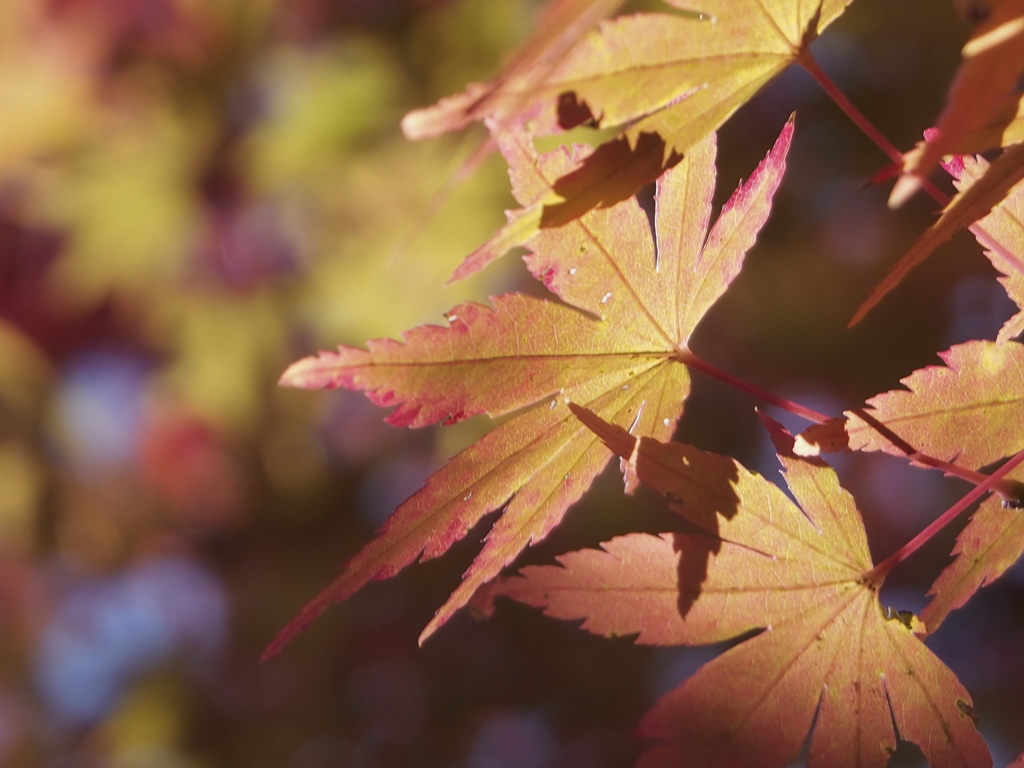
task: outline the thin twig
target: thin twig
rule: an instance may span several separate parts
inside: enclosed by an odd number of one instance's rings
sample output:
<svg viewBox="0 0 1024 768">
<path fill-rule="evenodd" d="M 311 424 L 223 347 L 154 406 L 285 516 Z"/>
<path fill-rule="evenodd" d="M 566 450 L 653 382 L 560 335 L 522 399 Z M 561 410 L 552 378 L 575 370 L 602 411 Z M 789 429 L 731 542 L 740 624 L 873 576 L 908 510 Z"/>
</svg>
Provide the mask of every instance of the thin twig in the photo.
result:
<svg viewBox="0 0 1024 768">
<path fill-rule="evenodd" d="M 809 51 L 804 50 L 796 60 L 815 80 L 857 127 L 869 138 L 896 164 L 902 168 L 903 155 L 853 104 L 821 68 Z M 979 241 L 982 246 L 992 251 L 1004 259 L 1017 271 L 1024 275 L 1024 263 L 1005 246 L 998 241 L 977 221 L 966 227 Z M 945 209 L 951 198 L 926 178 L 919 178 L 922 189 Z"/>
<path fill-rule="evenodd" d="M 679 349 L 674 358 L 684 364 L 709 375 L 730 386 L 753 396 L 759 399 L 810 421 L 821 424 L 828 422 L 831 418 L 811 409 L 773 394 L 720 369 L 698 357 L 691 351 L 685 347 Z"/>
<path fill-rule="evenodd" d="M 1024 462 L 1024 450 L 1021 450 L 983 482 L 979 484 L 925 528 L 906 544 L 870 571 L 864 577 L 866 581 L 879 585 L 894 567 L 914 553 L 938 532 L 972 504 L 994 488 L 1009 472 Z"/>
</svg>

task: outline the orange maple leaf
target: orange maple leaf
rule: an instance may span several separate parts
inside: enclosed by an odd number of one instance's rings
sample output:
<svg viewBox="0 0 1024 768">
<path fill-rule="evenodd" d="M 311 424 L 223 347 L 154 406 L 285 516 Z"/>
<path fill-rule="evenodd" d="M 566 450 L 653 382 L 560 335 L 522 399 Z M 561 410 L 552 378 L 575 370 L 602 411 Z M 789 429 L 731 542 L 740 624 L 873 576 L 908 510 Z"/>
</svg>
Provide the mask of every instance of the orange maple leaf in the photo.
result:
<svg viewBox="0 0 1024 768">
<path fill-rule="evenodd" d="M 793 129 L 791 119 L 764 161 L 732 196 L 708 234 L 714 175 L 715 138 L 709 137 L 658 182 L 653 243 L 647 217 L 635 200 L 592 212 L 564 227 L 545 230 L 531 242 L 528 268 L 570 306 L 516 294 L 493 298 L 493 308 L 470 302 L 448 313 L 448 327 L 426 326 L 407 332 L 402 340 L 370 341 L 368 350 L 344 347 L 296 362 L 282 376 L 282 384 L 305 387 L 345 387 L 364 390 L 376 404 L 396 407 L 388 422 L 415 427 L 440 421 L 451 422 L 481 413 L 498 416 L 525 409 L 453 459 L 395 511 L 378 536 L 346 565 L 341 575 L 301 611 L 266 651 L 271 656 L 331 603 L 345 598 L 370 581 L 392 576 L 414 560 L 438 557 L 490 511 L 505 507 L 463 581 L 420 636 L 424 640 L 528 545 L 546 536 L 612 457 L 610 451 L 568 411 L 568 399 L 583 403 L 607 419 L 642 434 L 670 437 L 690 386 L 685 361 L 694 359 L 687 345 L 696 325 L 734 278 L 769 213 L 771 200 L 782 178 Z M 573 156 L 560 149 L 554 161 L 572 165 Z M 513 163 L 512 175 L 532 172 Z"/>
<path fill-rule="evenodd" d="M 979 340 L 957 345 L 939 355 L 946 365 L 925 367 L 900 380 L 907 390 L 895 390 L 878 395 L 868 401 L 868 414 L 917 451 L 973 469 L 978 468 L 1024 449 L 1024 345 L 1015 342 L 999 343 Z M 880 450 L 900 457 L 907 453 L 854 411 L 846 412 L 849 447 L 854 450 Z"/>
<path fill-rule="evenodd" d="M 992 496 L 981 505 L 958 536 L 953 552 L 955 559 L 942 572 L 928 592 L 933 597 L 921 614 L 929 633 L 935 632 L 951 611 L 963 606 L 978 590 L 994 581 L 1019 559 L 1024 550 L 1024 515 L 1019 508 L 1007 508 L 998 497 Z"/>
<path fill-rule="evenodd" d="M 637 734 L 663 742 L 641 755 L 640 768 L 727 766 L 780 767 L 798 757 L 812 728 L 807 764 L 813 768 L 885 767 L 899 737 L 918 744 L 932 766 L 988 768 L 992 761 L 975 725 L 971 698 L 957 679 L 916 637 L 921 623 L 909 613 L 882 608 L 877 594 L 882 578 L 874 574 L 861 516 L 833 472 L 819 459 L 800 459 L 792 453 L 793 439 L 780 426 L 766 419 L 798 507 L 776 486 L 729 459 L 688 446 L 635 437 L 578 406 L 573 411 L 620 456 L 628 457 L 640 480 L 664 495 L 698 532 L 694 534 L 628 535 L 591 550 L 560 556 L 560 566 L 535 566 L 488 586 L 477 598 L 484 607 L 502 594 L 544 609 L 547 614 L 564 619 L 584 619 L 584 628 L 606 635 L 636 634 L 639 643 L 704 645 L 759 629 L 763 631 L 722 654 L 660 700 L 641 722 Z"/>
<path fill-rule="evenodd" d="M 868 400 L 869 409 L 847 412 L 846 430 L 850 449 L 871 451 L 878 450 L 900 456 L 908 455 L 908 448 L 973 470 L 1024 449 L 1024 345 L 1014 342 L 973 341 L 955 346 L 940 355 L 945 365 L 922 368 L 902 380 L 907 390 L 893 390 Z M 1019 509 L 1005 506 L 1002 499 L 995 495 L 984 502 L 960 534 L 953 552 L 955 560 L 945 569 L 930 589 L 932 599 L 921 614 L 930 634 L 935 631 L 951 611 L 964 605 L 978 589 L 992 582 L 1019 559 L 1024 550 L 1024 516 Z M 1008 482 L 1014 483 L 1021 478 L 1011 475 Z M 884 431 L 878 430 L 876 422 L 886 425 Z"/>
<path fill-rule="evenodd" d="M 463 127 L 469 119 L 488 120 L 498 137 L 517 122 L 528 124 L 533 135 L 547 135 L 589 119 L 602 127 L 620 129 L 618 140 L 600 148 L 575 171 L 575 178 L 551 185 L 555 196 L 531 202 L 520 224 L 519 238 L 506 246 L 520 245 L 532 236 L 543 219 L 546 225 L 564 222 L 599 204 L 625 199 L 654 178 L 725 121 L 787 67 L 807 55 L 809 45 L 853 0 L 666 0 L 684 13 L 638 13 L 606 21 L 576 44 L 556 68 L 544 70 L 542 78 L 531 68 L 500 79 L 496 85 L 471 84 L 465 94 L 446 98 L 437 105 L 410 113 L 403 124 L 410 139 Z"/>
</svg>

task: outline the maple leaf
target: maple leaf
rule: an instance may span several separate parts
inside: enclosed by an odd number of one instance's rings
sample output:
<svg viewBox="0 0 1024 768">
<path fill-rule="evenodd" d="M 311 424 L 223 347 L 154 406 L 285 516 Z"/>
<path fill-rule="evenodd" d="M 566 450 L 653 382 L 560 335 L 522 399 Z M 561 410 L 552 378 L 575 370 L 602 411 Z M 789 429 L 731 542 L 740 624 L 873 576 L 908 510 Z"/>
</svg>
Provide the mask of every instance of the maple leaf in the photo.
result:
<svg viewBox="0 0 1024 768">
<path fill-rule="evenodd" d="M 925 260 L 937 247 L 951 238 L 961 227 L 971 225 L 971 231 L 985 247 L 999 254 L 1005 262 L 1014 263 L 1017 269 L 1024 270 L 1024 266 L 1014 252 L 1021 252 L 1024 241 L 1020 240 L 1020 221 L 1016 232 L 1010 232 L 1008 227 L 1001 227 L 1002 238 L 989 229 L 989 217 L 1001 207 L 1007 209 L 1006 201 L 1024 194 L 1024 143 L 1010 146 L 994 163 L 988 164 L 980 157 L 975 161 L 982 172 L 965 177 L 959 185 L 960 190 L 946 206 L 938 220 L 918 238 L 909 250 L 891 268 L 857 310 L 848 326 L 856 325 L 886 295 L 898 285 L 911 270 Z M 1019 200 L 1013 205 L 1019 208 Z"/>
<path fill-rule="evenodd" d="M 457 128 L 465 123 L 467 105 L 488 94 L 487 107 L 471 110 L 473 119 L 491 119 L 491 128 L 500 134 L 510 125 L 509 114 L 528 114 L 532 133 L 549 134 L 591 118 L 601 126 L 623 129 L 617 141 L 602 146 L 576 170 L 574 179 L 548 185 L 544 199 L 532 200 L 519 220 L 518 236 L 500 241 L 505 248 L 523 244 L 543 225 L 554 226 L 580 215 L 594 205 L 626 199 L 717 128 L 778 74 L 805 55 L 809 44 L 844 11 L 850 0 L 667 0 L 689 15 L 650 13 L 619 17 L 605 22 L 573 47 L 561 64 L 537 83 L 531 77 L 528 89 L 511 79 L 496 90 L 474 84 L 463 96 L 451 97 L 427 112 L 417 112 L 415 122 L 429 122 L 435 128 Z"/>
<path fill-rule="evenodd" d="M 1024 516 L 1020 509 L 1004 507 L 999 498 L 993 496 L 982 503 L 958 537 L 953 552 L 955 559 L 940 575 L 929 591 L 932 599 L 921 613 L 929 633 L 935 632 L 951 611 L 963 606 L 978 589 L 994 581 L 1019 559 L 1024 550 Z"/>
<path fill-rule="evenodd" d="M 480 413 L 498 416 L 525 409 L 453 459 L 395 511 L 378 536 L 347 564 L 340 576 L 303 609 L 266 650 L 269 657 L 332 602 L 346 598 L 369 581 L 392 576 L 414 560 L 440 556 L 487 513 L 506 505 L 462 582 L 421 635 L 423 641 L 528 545 L 546 536 L 613 455 L 567 409 L 568 398 L 581 402 L 615 423 L 667 439 L 671 435 L 689 389 L 687 341 L 701 318 L 734 278 L 770 211 L 770 201 L 782 178 L 793 129 L 792 119 L 750 179 L 733 194 L 705 239 L 713 192 L 715 141 L 709 137 L 659 181 L 656 196 L 656 247 L 646 215 L 635 200 L 592 212 L 564 228 L 547 230 L 532 242 L 528 268 L 570 306 L 516 294 L 493 298 L 493 308 L 467 303 L 448 313 L 448 327 L 426 326 L 407 332 L 402 340 L 370 341 L 367 350 L 344 347 L 296 362 L 281 377 L 286 386 L 361 388 L 377 404 L 396 407 L 387 420 L 393 424 L 417 427 L 438 421 L 450 422 Z"/>
<path fill-rule="evenodd" d="M 881 450 L 898 455 L 907 455 L 910 450 L 950 460 L 971 468 L 980 467 L 1024 448 L 1024 344 L 974 341 L 955 346 L 940 355 L 946 366 L 927 366 L 901 381 L 909 390 L 887 392 L 869 400 L 870 410 L 847 412 L 848 447 L 857 450 Z M 998 577 L 1024 553 L 1024 515 L 1016 508 L 1004 508 L 1001 498 L 994 496 L 984 502 L 960 534 L 953 552 L 955 559 L 938 578 L 928 593 L 934 597 L 921 614 L 929 633 L 934 632 L 951 611 L 962 606 L 979 589 Z"/>
<path fill-rule="evenodd" d="M 432 125 L 439 126 L 446 111 L 453 116 L 447 131 L 464 126 L 467 120 L 508 116 L 503 105 L 527 98 L 545 112 L 532 118 L 539 132 L 549 132 L 561 127 L 558 115 L 558 97 L 572 92 L 604 126 L 627 126 L 625 133 L 633 142 L 641 133 L 657 133 L 665 137 L 669 148 L 682 152 L 719 126 L 728 116 L 806 51 L 807 47 L 853 0 L 666 0 L 669 4 L 689 13 L 683 16 L 661 13 L 636 14 L 602 22 L 599 30 L 586 36 L 539 88 L 526 89 L 501 79 L 502 87 L 491 93 L 490 108 L 479 108 L 467 116 L 459 97 L 451 97 L 436 108 L 413 112 L 416 116 L 435 115 Z M 462 98 L 467 98 L 483 86 L 476 85 Z"/>
<path fill-rule="evenodd" d="M 920 187 L 920 180 L 935 168 L 943 156 L 962 150 L 959 145 L 973 132 L 982 129 L 996 116 L 1024 70 L 1024 0 L 994 0 L 978 7 L 980 16 L 969 40 L 963 48 L 963 61 L 951 86 L 946 105 L 939 118 L 935 138 L 907 154 L 904 163 L 904 174 L 896 184 L 890 197 L 890 207 L 898 207 Z"/>
<path fill-rule="evenodd" d="M 900 381 L 909 391 L 894 390 L 869 399 L 867 413 L 919 452 L 971 468 L 978 468 L 1024 448 L 1024 345 L 1015 342 L 999 343 L 979 340 L 956 345 L 939 355 L 946 365 L 924 367 Z M 881 451 L 904 457 L 907 453 L 855 412 L 846 412 L 849 447 L 854 450 Z"/>
<path fill-rule="evenodd" d="M 656 133 L 664 138 L 667 151 L 682 152 L 722 124 L 734 111 L 802 55 L 813 40 L 844 11 L 850 0 L 668 0 L 669 4 L 690 13 L 690 17 L 665 14 L 639 14 L 610 20 L 578 44 L 545 86 L 552 93 L 574 92 L 603 126 L 625 126 L 624 136 L 634 143 L 642 133 Z"/>
<path fill-rule="evenodd" d="M 909 614 L 882 608 L 862 521 L 852 498 L 840 487 L 835 473 L 819 459 L 800 459 L 792 453 L 792 436 L 766 418 L 797 507 L 779 488 L 731 460 L 684 445 L 636 437 L 577 406 L 573 411 L 620 456 L 628 457 L 641 481 L 663 494 L 699 534 L 627 535 L 590 550 L 561 556 L 559 566 L 528 566 L 519 576 L 494 582 L 479 596 L 482 606 L 503 595 L 543 608 L 547 614 L 565 619 L 584 619 L 584 628 L 606 635 L 637 634 L 637 641 L 660 644 L 708 644 L 759 629 L 764 631 L 725 652 L 657 702 L 640 724 L 637 734 L 663 742 L 641 755 L 638 766 L 782 766 L 798 756 L 812 727 L 808 766 L 885 766 L 896 746 L 896 734 L 919 745 L 932 766 L 991 766 L 991 760 L 976 727 L 970 696 L 956 678 L 914 635 L 920 623 Z"/>
</svg>

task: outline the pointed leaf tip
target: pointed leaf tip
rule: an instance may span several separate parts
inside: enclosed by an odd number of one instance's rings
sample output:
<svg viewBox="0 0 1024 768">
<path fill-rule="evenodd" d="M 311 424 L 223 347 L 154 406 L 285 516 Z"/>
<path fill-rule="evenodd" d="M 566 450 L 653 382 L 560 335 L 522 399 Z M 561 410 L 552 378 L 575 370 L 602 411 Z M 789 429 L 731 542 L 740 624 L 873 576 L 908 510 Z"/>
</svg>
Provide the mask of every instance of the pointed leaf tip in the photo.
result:
<svg viewBox="0 0 1024 768">
<path fill-rule="evenodd" d="M 756 412 L 762 424 L 768 432 L 777 454 L 788 456 L 795 456 L 794 452 L 795 438 L 783 425 L 766 414 L 757 407 Z"/>
<path fill-rule="evenodd" d="M 958 537 L 952 552 L 954 559 L 943 571 L 928 591 L 931 600 L 921 613 L 930 634 L 938 629 L 951 612 L 965 605 L 977 591 L 1001 577 L 1024 554 L 1024 516 L 1019 509 L 1004 507 L 999 498 L 994 495 L 982 503 Z"/>
<path fill-rule="evenodd" d="M 600 438 L 605 445 L 614 453 L 629 461 L 639 441 L 625 429 L 619 426 L 607 423 L 590 410 L 569 401 L 568 406 L 570 410 L 584 425 Z"/>
<path fill-rule="evenodd" d="M 334 583 L 303 606 L 297 615 L 282 628 L 260 656 L 260 664 L 266 663 L 275 657 L 297 636 L 306 629 L 334 602 L 333 595 Z"/>
<path fill-rule="evenodd" d="M 915 175 L 903 175 L 898 178 L 888 199 L 887 203 L 889 210 L 895 210 L 903 206 L 910 198 L 914 196 L 921 186 L 921 181 L 919 177 Z"/>
<path fill-rule="evenodd" d="M 849 445 L 849 436 L 847 432 L 845 417 L 835 417 L 824 423 L 812 425 L 796 436 L 794 451 L 796 455 L 806 457 L 842 451 L 847 449 Z"/>
<path fill-rule="evenodd" d="M 321 351 L 317 354 L 300 359 L 289 366 L 280 377 L 278 382 L 280 386 L 284 386 L 307 389 L 331 389 L 341 387 L 352 387 L 353 381 L 350 372 L 352 368 L 370 362 L 371 355 L 367 350 L 351 347 L 339 346 L 337 352 Z"/>
<path fill-rule="evenodd" d="M 322 352 L 317 355 L 305 357 L 291 364 L 281 375 L 278 381 L 278 386 L 308 389 L 320 388 L 318 370 L 322 360 L 322 356 L 332 354 L 328 352 Z"/>
</svg>

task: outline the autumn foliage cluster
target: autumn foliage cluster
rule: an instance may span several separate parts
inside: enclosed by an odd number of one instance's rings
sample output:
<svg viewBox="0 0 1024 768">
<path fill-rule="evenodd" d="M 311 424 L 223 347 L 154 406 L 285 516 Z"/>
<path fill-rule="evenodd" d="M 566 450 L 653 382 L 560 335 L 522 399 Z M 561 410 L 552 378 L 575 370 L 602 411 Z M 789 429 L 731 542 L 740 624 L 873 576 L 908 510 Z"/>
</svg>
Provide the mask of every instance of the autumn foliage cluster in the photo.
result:
<svg viewBox="0 0 1024 768">
<path fill-rule="evenodd" d="M 1024 101 L 1015 89 L 1024 70 L 1024 1 L 994 0 L 961 3 L 972 32 L 943 110 L 918 146 L 895 148 L 842 94 L 811 55 L 811 44 L 845 11 L 852 0 L 667 0 L 664 9 L 610 18 L 621 3 L 605 0 L 552 0 L 529 41 L 496 78 L 407 115 L 401 125 L 409 139 L 428 138 L 481 121 L 490 133 L 462 172 L 495 147 L 507 164 L 517 207 L 493 237 L 466 257 L 452 279 L 466 278 L 514 249 L 525 249 L 525 266 L 549 293 L 510 293 L 452 307 L 443 323 L 298 360 L 281 377 L 287 387 L 362 389 L 395 426 L 415 428 L 487 414 L 494 427 L 433 474 L 268 648 L 271 657 L 329 606 L 417 561 L 440 557 L 489 514 L 499 511 L 465 576 L 422 632 L 422 643 L 462 609 L 491 613 L 508 597 L 603 636 L 632 636 L 643 645 L 701 645 L 745 637 L 655 703 L 636 731 L 651 745 L 638 760 L 643 767 L 726 765 L 783 766 L 803 755 L 810 766 L 884 766 L 900 741 L 912 742 L 937 767 L 992 765 L 970 694 L 924 642 L 952 613 L 1016 562 L 1024 549 L 1024 495 L 1013 470 L 1024 460 L 1024 347 L 1014 339 L 1024 327 L 1024 310 L 1006 322 L 995 341 L 971 340 L 940 352 L 941 364 L 906 371 L 903 386 L 829 415 L 761 389 L 707 362 L 689 347 L 694 330 L 739 274 L 786 179 L 787 153 L 800 139 L 800 114 L 778 126 L 778 138 L 716 213 L 716 129 L 791 65 L 805 69 L 885 155 L 863 174 L 870 184 L 893 184 L 889 204 L 896 210 L 918 195 L 933 195 L 942 211 L 850 317 L 856 325 L 920 263 L 962 227 L 971 230 L 1011 299 L 1024 309 Z M 975 488 L 887 558 L 874 563 L 857 504 L 825 459 L 841 451 L 882 451 L 921 470 L 965 479 Z M 789 493 L 730 458 L 671 441 L 691 390 L 691 371 L 700 371 L 805 420 L 807 428 L 795 436 L 763 413 Z M 509 575 L 504 571 L 525 549 L 547 537 L 611 461 L 618 460 L 627 494 L 642 484 L 662 495 L 679 517 L 678 527 L 660 535 L 632 533 Z M 920 616 L 880 601 L 878 592 L 890 571 L 980 498 Z M 601 129 L 594 146 L 570 143 L 538 152 L 537 141 L 579 127 Z M 937 185 L 942 173 L 956 180 L 951 199 Z"/>
</svg>

